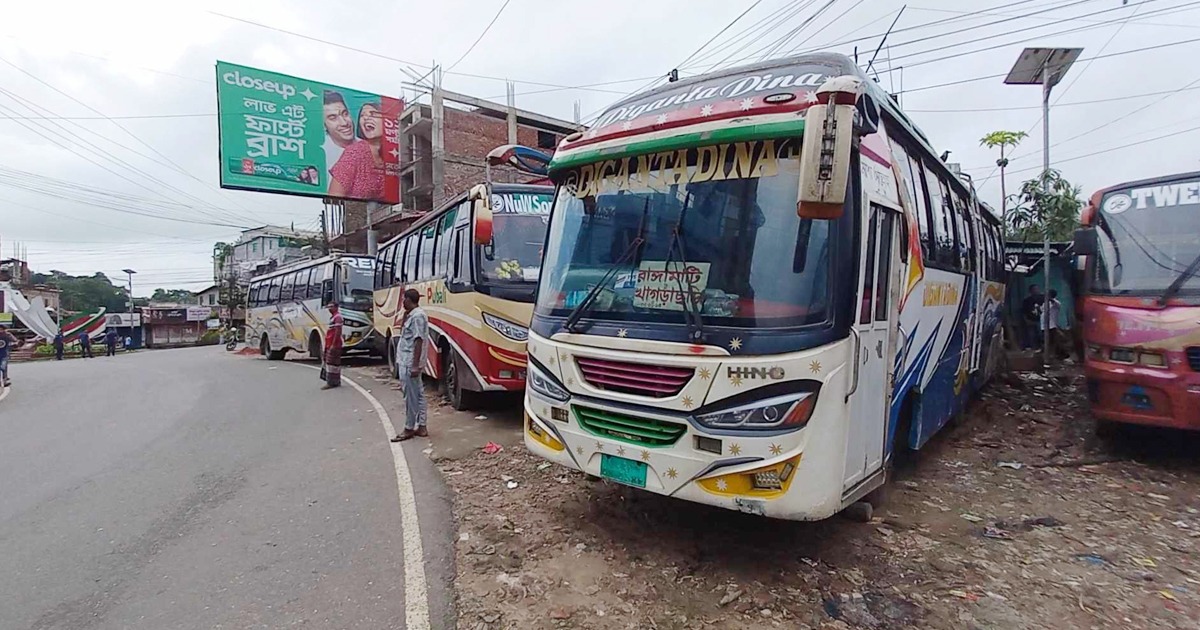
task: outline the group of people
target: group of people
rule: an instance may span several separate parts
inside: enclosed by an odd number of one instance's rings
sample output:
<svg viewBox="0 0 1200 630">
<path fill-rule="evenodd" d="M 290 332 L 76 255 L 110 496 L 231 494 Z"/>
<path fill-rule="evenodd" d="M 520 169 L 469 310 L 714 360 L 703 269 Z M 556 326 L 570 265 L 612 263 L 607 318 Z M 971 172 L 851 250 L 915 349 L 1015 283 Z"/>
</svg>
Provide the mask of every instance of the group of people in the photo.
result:
<svg viewBox="0 0 1200 630">
<path fill-rule="evenodd" d="M 1042 348 L 1043 335 L 1049 331 L 1050 349 L 1060 357 L 1070 356 L 1070 343 L 1066 338 L 1059 324 L 1062 306 L 1056 289 L 1050 289 L 1048 296 L 1043 294 L 1040 285 L 1030 285 L 1028 294 L 1021 303 L 1022 325 L 1021 345 L 1023 350 L 1033 350 Z"/>
<path fill-rule="evenodd" d="M 327 192 L 330 197 L 370 200 L 380 200 L 384 199 L 386 168 L 382 152 L 384 128 L 380 103 L 368 102 L 360 106 L 356 119 L 352 117 L 342 93 L 326 89 L 323 101 L 323 121 L 327 137 L 323 146 L 330 177 Z M 315 178 L 317 173 L 313 173 L 308 177 Z"/>
<path fill-rule="evenodd" d="M 122 341 L 118 332 L 114 328 L 109 328 L 102 337 L 103 342 L 106 348 L 106 356 L 115 356 L 118 346 Z M 82 358 L 94 358 L 91 336 L 85 331 L 81 331 L 76 338 L 79 344 Z M 52 342 L 55 353 L 55 360 L 63 360 L 66 341 L 65 335 L 59 330 Z M 123 341 L 125 349 L 129 350 L 132 345 L 132 339 L 127 336 Z"/>
<path fill-rule="evenodd" d="M 0 382 L 5 388 L 11 384 L 9 376 L 9 362 L 12 351 L 23 346 L 24 342 L 9 331 L 6 324 L 0 323 Z M 107 356 L 115 356 L 120 337 L 115 329 L 109 329 L 103 336 Z M 81 331 L 77 337 L 83 358 L 93 358 L 91 338 L 86 331 Z M 65 338 L 60 329 L 52 341 L 56 360 L 62 360 L 64 354 Z M 124 343 L 127 350 L 132 346 L 132 339 L 125 336 Z"/>
<path fill-rule="evenodd" d="M 404 292 L 402 303 L 404 315 L 400 329 L 396 360 L 398 365 L 405 401 L 405 425 L 403 431 L 391 438 L 391 442 L 400 442 L 416 437 L 427 437 L 427 409 L 422 380 L 423 369 L 428 349 L 428 316 L 419 305 L 421 295 L 417 290 L 409 288 Z M 326 331 L 321 373 L 324 390 L 340 387 L 341 382 L 341 363 L 343 347 L 343 333 L 344 319 L 335 300 L 327 305 L 330 315 L 330 321 Z"/>
</svg>

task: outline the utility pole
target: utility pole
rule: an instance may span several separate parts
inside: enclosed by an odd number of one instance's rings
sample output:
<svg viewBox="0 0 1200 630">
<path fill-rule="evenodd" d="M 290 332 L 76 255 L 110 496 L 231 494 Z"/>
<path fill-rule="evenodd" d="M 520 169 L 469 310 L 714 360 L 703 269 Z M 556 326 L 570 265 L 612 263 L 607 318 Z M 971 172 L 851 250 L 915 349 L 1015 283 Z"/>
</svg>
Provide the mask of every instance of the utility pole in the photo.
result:
<svg viewBox="0 0 1200 630">
<path fill-rule="evenodd" d="M 324 254 L 328 254 L 330 250 L 329 233 L 327 223 L 327 210 L 322 210 L 320 215 L 322 235 L 322 241 L 324 249 Z"/>
</svg>

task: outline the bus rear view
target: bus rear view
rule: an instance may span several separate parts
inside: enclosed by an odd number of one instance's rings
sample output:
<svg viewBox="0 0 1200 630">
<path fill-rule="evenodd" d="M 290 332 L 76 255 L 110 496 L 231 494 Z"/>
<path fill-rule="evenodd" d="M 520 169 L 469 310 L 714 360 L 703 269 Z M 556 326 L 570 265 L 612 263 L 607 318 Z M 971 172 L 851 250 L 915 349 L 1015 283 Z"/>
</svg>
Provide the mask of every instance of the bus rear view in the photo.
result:
<svg viewBox="0 0 1200 630">
<path fill-rule="evenodd" d="M 1085 227 L 1077 238 L 1077 253 L 1088 255 L 1085 270 L 1085 289 L 1079 305 L 1084 340 L 1088 398 L 1094 415 L 1102 423 L 1127 423 L 1200 430 L 1200 273 L 1200 171 L 1127 183 L 1096 192 L 1083 216 Z"/>
</svg>

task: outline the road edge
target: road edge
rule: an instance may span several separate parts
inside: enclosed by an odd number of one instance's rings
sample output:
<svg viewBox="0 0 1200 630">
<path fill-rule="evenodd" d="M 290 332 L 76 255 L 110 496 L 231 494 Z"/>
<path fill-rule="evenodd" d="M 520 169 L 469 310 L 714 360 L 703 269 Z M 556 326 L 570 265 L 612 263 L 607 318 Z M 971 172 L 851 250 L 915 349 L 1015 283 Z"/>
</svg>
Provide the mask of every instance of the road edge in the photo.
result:
<svg viewBox="0 0 1200 630">
<path fill-rule="evenodd" d="M 11 386 L 0 385 L 0 402 L 2 402 L 9 394 L 12 388 Z"/>
<path fill-rule="evenodd" d="M 386 409 L 370 392 L 350 378 L 344 375 L 342 379 L 362 395 L 372 406 L 384 428 L 394 463 L 400 505 L 404 563 L 405 609 L 405 630 L 427 630 L 431 629 L 428 585 L 425 567 L 424 545 L 422 541 L 414 487 L 402 443 L 390 442 L 390 438 L 397 433 Z M 314 366 L 304 365 L 310 369 L 321 369 Z"/>
</svg>

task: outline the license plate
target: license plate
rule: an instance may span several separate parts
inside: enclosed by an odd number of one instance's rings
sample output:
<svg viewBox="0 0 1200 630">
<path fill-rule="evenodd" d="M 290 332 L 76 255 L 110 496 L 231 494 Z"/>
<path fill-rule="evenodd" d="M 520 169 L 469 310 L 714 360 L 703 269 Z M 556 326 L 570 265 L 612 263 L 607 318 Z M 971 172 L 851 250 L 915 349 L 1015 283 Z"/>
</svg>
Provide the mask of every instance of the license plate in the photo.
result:
<svg viewBox="0 0 1200 630">
<path fill-rule="evenodd" d="M 601 465 L 601 476 L 628 485 L 644 488 L 646 484 L 647 470 L 647 464 L 643 462 L 602 454 Z"/>
</svg>

